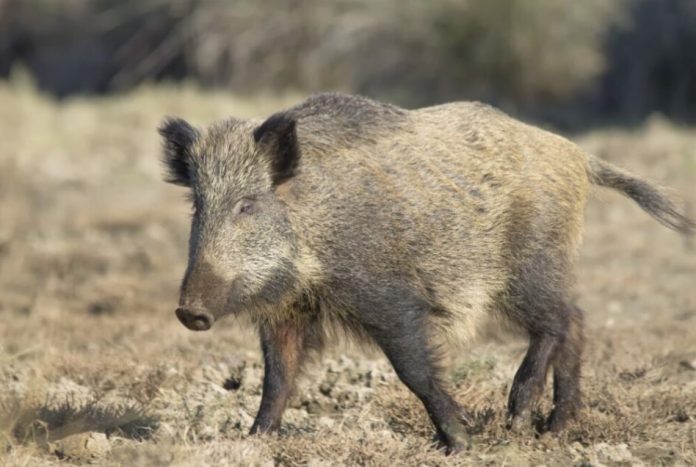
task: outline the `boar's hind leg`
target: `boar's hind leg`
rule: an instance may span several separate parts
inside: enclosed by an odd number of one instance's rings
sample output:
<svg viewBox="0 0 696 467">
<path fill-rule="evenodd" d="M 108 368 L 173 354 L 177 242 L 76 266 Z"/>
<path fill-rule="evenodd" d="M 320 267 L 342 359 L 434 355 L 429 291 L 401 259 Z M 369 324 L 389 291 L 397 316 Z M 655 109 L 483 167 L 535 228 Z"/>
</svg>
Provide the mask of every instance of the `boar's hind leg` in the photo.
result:
<svg viewBox="0 0 696 467">
<path fill-rule="evenodd" d="M 509 426 L 517 431 L 532 426 L 532 413 L 543 391 L 549 368 L 553 363 L 558 362 L 558 354 L 563 352 L 564 344 L 569 333 L 572 319 L 571 310 L 566 299 L 569 282 L 571 262 L 567 255 L 557 249 L 547 248 L 527 249 L 527 254 L 519 253 L 516 266 L 513 266 L 511 278 L 502 303 L 502 311 L 513 321 L 527 331 L 530 341 L 527 353 L 513 380 L 508 402 L 508 414 Z M 538 245 L 545 244 L 545 237 L 533 238 L 510 236 L 518 250 L 524 252 L 526 244 Z M 565 375 L 558 374 L 561 379 L 557 381 L 563 388 L 567 387 Z"/>
<path fill-rule="evenodd" d="M 551 431 L 557 432 L 563 429 L 568 421 L 576 416 L 581 404 L 580 379 L 582 355 L 584 344 L 583 321 L 583 311 L 578 307 L 568 303 L 567 308 L 569 312 L 569 328 L 553 358 L 554 380 L 554 393 L 553 397 L 554 407 L 546 423 L 546 428 Z"/>
<path fill-rule="evenodd" d="M 318 335 L 311 335 L 315 328 L 314 323 L 300 323 L 292 321 L 287 321 L 273 326 L 263 325 L 260 330 L 265 369 L 261 403 L 258 413 L 249 434 L 274 431 L 279 428 L 283 412 L 294 387 L 294 382 L 303 362 L 308 347 Z"/>
<path fill-rule="evenodd" d="M 531 420 L 531 412 L 542 393 L 552 354 L 557 346 L 557 338 L 550 334 L 531 334 L 529 347 L 526 355 L 514 378 L 509 397 L 508 406 L 509 427 L 517 431 L 523 430 Z"/>
<path fill-rule="evenodd" d="M 427 339 L 427 324 L 424 316 L 414 316 L 407 312 L 401 312 L 392 316 L 386 316 L 384 326 L 368 326 L 369 333 L 382 349 L 401 380 L 423 403 L 436 428 L 439 440 L 446 446 L 448 454 L 464 449 L 468 437 L 461 418 L 462 411 L 452 397 L 446 392 L 440 379 L 436 356 Z"/>
<path fill-rule="evenodd" d="M 528 315 L 528 319 L 521 323 L 527 327 L 530 337 L 530 343 L 528 351 L 514 378 L 509 398 L 508 407 L 509 424 L 511 428 L 520 429 L 530 422 L 531 412 L 542 393 L 549 367 L 554 366 L 554 408 L 546 423 L 546 429 L 553 431 L 560 431 L 568 420 L 575 415 L 580 403 L 580 390 L 579 386 L 581 359 L 583 345 L 582 310 L 561 299 L 546 302 L 553 305 L 537 304 Z"/>
</svg>

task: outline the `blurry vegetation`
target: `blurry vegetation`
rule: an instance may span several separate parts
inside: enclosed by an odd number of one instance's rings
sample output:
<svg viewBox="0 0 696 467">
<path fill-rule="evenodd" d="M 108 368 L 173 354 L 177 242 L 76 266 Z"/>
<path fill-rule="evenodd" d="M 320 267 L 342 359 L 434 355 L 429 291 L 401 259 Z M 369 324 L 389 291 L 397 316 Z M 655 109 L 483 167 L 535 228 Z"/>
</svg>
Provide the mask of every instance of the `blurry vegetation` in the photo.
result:
<svg viewBox="0 0 696 467">
<path fill-rule="evenodd" d="M 603 111 L 633 117 L 641 116 L 653 111 L 658 110 L 671 117 L 682 120 L 693 120 L 696 116 L 696 0 L 631 0 L 630 22 L 616 23 L 607 36 L 606 54 L 609 58 L 607 71 L 601 84 Z"/>
<path fill-rule="evenodd" d="M 0 0 L 0 76 L 8 76 L 16 62 L 23 62 L 34 73 L 39 86 L 61 97 L 74 93 L 99 93 L 126 89 L 144 81 L 192 79 L 202 84 L 241 92 L 339 89 L 362 93 L 412 106 L 461 98 L 483 99 L 511 110 L 562 123 L 573 123 L 566 119 L 603 116 L 636 119 L 657 111 L 682 119 L 694 118 L 696 110 L 696 4 L 693 0 L 487 0 L 149 0 Z"/>
</svg>

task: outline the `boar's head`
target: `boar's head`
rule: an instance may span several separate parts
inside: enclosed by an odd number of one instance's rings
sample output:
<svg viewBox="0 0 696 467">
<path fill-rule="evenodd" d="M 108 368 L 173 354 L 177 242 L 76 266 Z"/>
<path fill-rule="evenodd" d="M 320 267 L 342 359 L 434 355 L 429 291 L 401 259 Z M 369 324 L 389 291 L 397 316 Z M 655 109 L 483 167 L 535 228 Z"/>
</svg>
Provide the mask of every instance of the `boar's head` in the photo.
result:
<svg viewBox="0 0 696 467">
<path fill-rule="evenodd" d="M 158 130 L 164 141 L 164 161 L 167 171 L 166 181 L 189 188 L 193 211 L 190 234 L 188 264 L 182 283 L 177 317 L 188 328 L 194 330 L 208 330 L 215 320 L 227 314 L 267 309 L 287 299 L 296 286 L 295 258 L 297 243 L 288 215 L 288 209 L 275 190 L 294 175 L 298 167 L 300 152 L 297 140 L 295 120 L 286 114 L 276 114 L 260 125 L 249 121 L 231 119 L 202 131 L 197 130 L 182 119 L 167 118 Z"/>
</svg>

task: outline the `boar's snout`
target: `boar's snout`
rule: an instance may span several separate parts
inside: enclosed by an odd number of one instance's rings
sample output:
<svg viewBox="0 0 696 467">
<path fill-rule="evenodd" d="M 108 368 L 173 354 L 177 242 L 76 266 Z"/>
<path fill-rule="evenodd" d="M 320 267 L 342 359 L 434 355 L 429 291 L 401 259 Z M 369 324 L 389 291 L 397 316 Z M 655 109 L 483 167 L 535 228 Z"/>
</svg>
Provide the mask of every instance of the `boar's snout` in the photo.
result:
<svg viewBox="0 0 696 467">
<path fill-rule="evenodd" d="M 176 309 L 176 314 L 178 318 L 184 326 L 191 330 L 198 331 L 204 331 L 210 329 L 214 321 L 214 317 L 210 314 L 203 311 L 193 309 L 186 307 L 180 307 Z"/>
</svg>

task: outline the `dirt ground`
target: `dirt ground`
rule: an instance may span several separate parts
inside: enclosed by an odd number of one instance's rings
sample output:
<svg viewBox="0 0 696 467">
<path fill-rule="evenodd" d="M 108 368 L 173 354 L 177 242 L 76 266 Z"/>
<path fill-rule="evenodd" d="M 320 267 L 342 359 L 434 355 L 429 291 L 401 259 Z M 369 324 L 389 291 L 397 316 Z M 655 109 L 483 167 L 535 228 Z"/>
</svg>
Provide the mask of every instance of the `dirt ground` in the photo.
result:
<svg viewBox="0 0 696 467">
<path fill-rule="evenodd" d="M 257 341 L 247 325 L 226 319 L 206 333 L 191 333 L 174 316 L 178 285 L 185 266 L 189 210 L 182 190 L 160 182 L 158 123 L 164 114 L 183 115 L 199 126 L 226 115 L 262 116 L 295 101 L 296 97 L 243 99 L 185 88 L 144 88 L 130 94 L 101 99 L 74 99 L 59 104 L 36 93 L 30 85 L 0 85 L 0 465 L 102 464 L 107 465 L 527 465 L 696 465 L 696 245 L 657 224 L 631 202 L 614 193 L 598 192 L 587 208 L 586 235 L 578 266 L 577 301 L 588 313 L 588 344 L 584 380 L 586 406 L 579 421 L 560 437 L 510 434 L 503 426 L 508 386 L 525 350 L 525 341 L 495 331 L 457 352 L 447 373 L 458 401 L 475 414 L 470 451 L 449 459 L 433 447 L 433 432 L 422 406 L 400 383 L 381 355 L 343 344 L 310 366 L 286 415 L 281 436 L 246 437 L 259 401 L 262 370 Z M 604 129 L 572 137 L 584 147 L 605 158 L 673 188 L 696 211 L 696 131 L 654 118 L 638 129 Z M 542 410 L 549 410 L 548 392 Z"/>
</svg>

